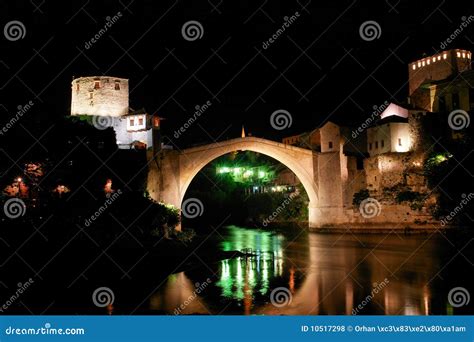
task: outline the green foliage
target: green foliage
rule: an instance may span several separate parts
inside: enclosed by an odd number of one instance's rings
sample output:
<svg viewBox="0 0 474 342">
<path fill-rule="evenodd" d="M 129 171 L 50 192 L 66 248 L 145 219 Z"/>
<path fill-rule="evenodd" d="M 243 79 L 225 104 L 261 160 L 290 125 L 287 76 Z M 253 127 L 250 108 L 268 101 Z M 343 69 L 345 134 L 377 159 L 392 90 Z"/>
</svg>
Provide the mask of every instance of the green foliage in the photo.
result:
<svg viewBox="0 0 474 342">
<path fill-rule="evenodd" d="M 173 230 L 172 234 L 176 239 L 184 244 L 187 244 L 192 242 L 196 236 L 196 234 L 195 230 L 191 229 L 185 229 L 179 232 L 175 230 Z"/>
<path fill-rule="evenodd" d="M 354 192 L 353 198 L 353 202 L 352 200 L 353 205 L 358 206 L 359 206 L 362 201 L 370 197 L 369 190 L 367 189 L 363 189 L 359 191 L 355 193 Z"/>
<path fill-rule="evenodd" d="M 449 171 L 449 160 L 451 156 L 449 153 L 431 152 L 426 159 L 423 164 L 424 174 L 427 180 L 429 188 L 435 188 L 439 183 Z"/>
<path fill-rule="evenodd" d="M 414 210 L 421 210 L 424 204 L 425 198 L 425 196 L 421 193 L 409 190 L 404 190 L 406 191 L 401 191 L 397 193 L 396 198 L 397 203 L 401 203 L 406 202 L 410 203 L 410 208 Z"/>
</svg>

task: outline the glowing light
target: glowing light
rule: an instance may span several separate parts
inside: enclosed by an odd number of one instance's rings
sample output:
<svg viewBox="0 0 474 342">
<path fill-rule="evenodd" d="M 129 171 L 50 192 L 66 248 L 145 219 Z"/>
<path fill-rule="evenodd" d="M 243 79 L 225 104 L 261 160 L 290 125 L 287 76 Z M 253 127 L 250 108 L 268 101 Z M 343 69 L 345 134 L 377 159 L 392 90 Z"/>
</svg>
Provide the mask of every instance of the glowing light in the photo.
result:
<svg viewBox="0 0 474 342">
<path fill-rule="evenodd" d="M 416 69 L 416 65 L 414 64 L 413 63 L 412 69 L 415 70 Z"/>
<path fill-rule="evenodd" d="M 247 178 L 253 175 L 253 171 L 251 170 L 246 170 L 243 175 L 243 177 Z"/>
<path fill-rule="evenodd" d="M 258 174 L 259 179 L 260 178 L 264 178 L 266 174 L 264 171 L 259 171 Z"/>
<path fill-rule="evenodd" d="M 436 62 L 436 57 L 432 57 L 434 58 L 432 59 L 433 63 Z"/>
<path fill-rule="evenodd" d="M 18 182 L 22 182 L 22 178 L 21 177 L 17 177 L 19 178 L 16 178 L 17 183 Z"/>
<path fill-rule="evenodd" d="M 222 174 L 223 173 L 228 173 L 232 170 L 228 167 L 222 167 L 218 169 L 218 173 Z"/>
<path fill-rule="evenodd" d="M 447 53 L 443 54 L 443 59 L 447 59 L 447 54 L 445 54 Z"/>
<path fill-rule="evenodd" d="M 463 51 L 462 56 L 464 59 L 466 55 Z"/>
<path fill-rule="evenodd" d="M 461 53 L 459 52 L 457 52 L 457 57 L 461 57 Z"/>
<path fill-rule="evenodd" d="M 421 62 L 418 62 L 418 67 L 421 67 Z"/>
<path fill-rule="evenodd" d="M 438 59 L 438 61 L 441 60 L 441 56 L 439 54 Z"/>
</svg>

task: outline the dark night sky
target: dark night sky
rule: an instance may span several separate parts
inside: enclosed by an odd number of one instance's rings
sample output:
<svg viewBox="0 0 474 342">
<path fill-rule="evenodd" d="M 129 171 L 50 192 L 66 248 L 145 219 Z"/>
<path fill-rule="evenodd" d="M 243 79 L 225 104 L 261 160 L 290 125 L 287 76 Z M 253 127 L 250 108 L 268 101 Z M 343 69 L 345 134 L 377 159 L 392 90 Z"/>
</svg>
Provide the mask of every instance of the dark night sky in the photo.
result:
<svg viewBox="0 0 474 342">
<path fill-rule="evenodd" d="M 404 101 L 407 93 L 407 63 L 440 50 L 440 44 L 460 25 L 463 16 L 474 15 L 472 1 L 311 1 L 202 1 L 67 1 L 4 1 L 0 3 L 1 26 L 12 20 L 20 20 L 26 28 L 26 37 L 17 41 L 9 41 L 1 37 L 1 122 L 6 122 L 14 113 L 14 108 L 31 100 L 36 104 L 27 116 L 49 120 L 70 113 L 70 83 L 73 76 L 110 75 L 130 79 L 130 105 L 136 109 L 143 107 L 166 118 L 164 133 L 169 136 L 191 116 L 195 106 L 211 101 L 212 107 L 175 143 L 179 146 L 239 136 L 242 123 L 253 135 L 274 139 L 311 129 L 329 116 L 357 123 L 376 105 L 393 100 Z M 277 109 L 289 110 L 293 119 L 292 127 L 283 131 L 274 131 L 269 122 L 270 114 Z M 181 36 L 181 25 L 190 20 L 200 21 L 204 29 L 203 38 L 190 42 Z M 381 38 L 369 42 L 362 40 L 359 34 L 359 25 L 368 20 L 375 20 L 381 27 Z M 261 45 L 282 26 L 285 17 L 297 12 L 301 15 L 282 36 L 266 50 Z M 107 16 L 114 16 L 119 10 L 123 16 L 88 50 L 84 46 L 105 24 Z M 472 49 L 474 22 L 448 47 Z"/>
</svg>

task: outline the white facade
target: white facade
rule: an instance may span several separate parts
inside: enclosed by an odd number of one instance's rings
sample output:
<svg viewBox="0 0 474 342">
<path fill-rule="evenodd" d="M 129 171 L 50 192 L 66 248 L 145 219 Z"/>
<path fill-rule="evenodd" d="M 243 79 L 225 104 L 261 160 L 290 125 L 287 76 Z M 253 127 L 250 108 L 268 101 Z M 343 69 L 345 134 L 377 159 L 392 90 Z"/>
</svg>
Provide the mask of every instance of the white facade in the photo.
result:
<svg viewBox="0 0 474 342">
<path fill-rule="evenodd" d="M 407 152 L 411 150 L 413 144 L 410 132 L 409 124 L 404 122 L 390 122 L 378 126 L 372 127 L 367 130 L 367 149 L 371 157 L 375 155 L 392 152 Z"/>
</svg>

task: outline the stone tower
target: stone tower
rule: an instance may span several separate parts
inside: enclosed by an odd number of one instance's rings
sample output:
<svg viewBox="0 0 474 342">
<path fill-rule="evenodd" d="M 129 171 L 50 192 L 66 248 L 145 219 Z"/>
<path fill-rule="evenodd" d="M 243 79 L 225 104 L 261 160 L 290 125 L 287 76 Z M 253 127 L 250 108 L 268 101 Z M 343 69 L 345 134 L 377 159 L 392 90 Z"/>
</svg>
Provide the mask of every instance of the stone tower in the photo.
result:
<svg viewBox="0 0 474 342">
<path fill-rule="evenodd" d="M 434 83 L 453 78 L 459 73 L 471 70 L 471 55 L 470 51 L 459 49 L 454 49 L 443 51 L 434 55 L 425 57 L 413 62 L 408 65 L 409 83 L 409 94 L 410 103 L 416 108 L 422 108 L 428 111 L 432 111 L 432 104 L 433 100 L 429 90 L 429 85 Z"/>
<path fill-rule="evenodd" d="M 92 76 L 90 77 L 83 77 L 77 78 L 72 81 L 71 115 L 84 115 L 103 116 L 118 117 L 127 114 L 129 110 L 129 88 L 128 79 L 106 76 Z"/>
</svg>

